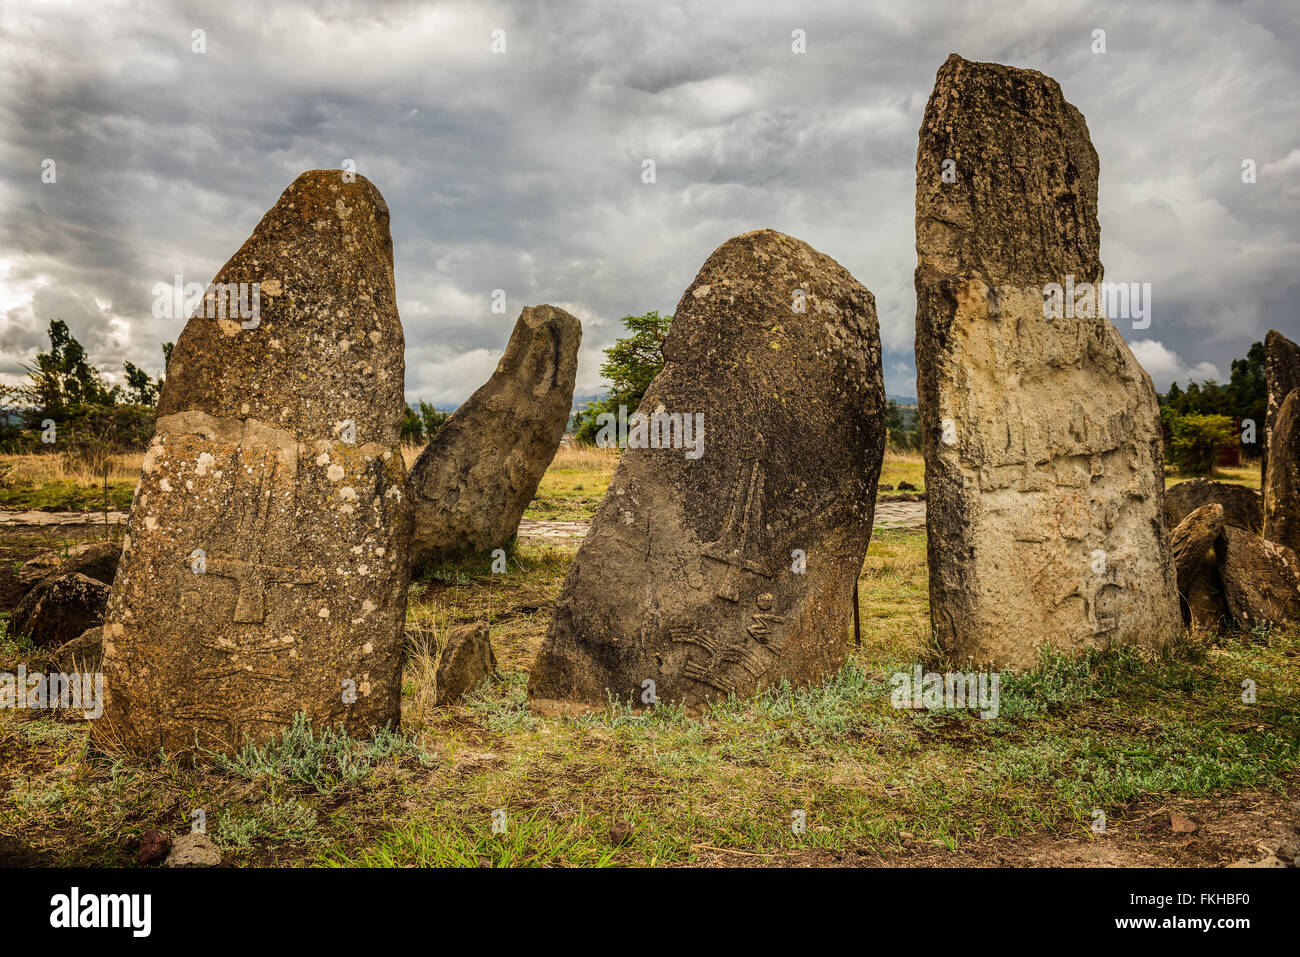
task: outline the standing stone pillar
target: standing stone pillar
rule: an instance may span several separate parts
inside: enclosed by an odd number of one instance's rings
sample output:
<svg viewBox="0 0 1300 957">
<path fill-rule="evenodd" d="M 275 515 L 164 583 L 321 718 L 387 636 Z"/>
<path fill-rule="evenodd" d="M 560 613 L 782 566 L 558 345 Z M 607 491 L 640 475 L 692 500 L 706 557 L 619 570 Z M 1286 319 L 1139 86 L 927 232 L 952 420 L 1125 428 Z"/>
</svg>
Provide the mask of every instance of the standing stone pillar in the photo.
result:
<svg viewBox="0 0 1300 957">
<path fill-rule="evenodd" d="M 1269 455 L 1272 444 L 1272 434 L 1283 403 L 1292 389 L 1300 388 L 1300 346 L 1275 330 L 1270 330 L 1265 338 L 1266 405 L 1261 462 L 1261 491 L 1267 496 Z"/>
<path fill-rule="evenodd" d="M 409 484 L 414 507 L 414 562 L 433 563 L 506 545 L 515 537 L 520 522 L 558 448 L 571 412 L 581 334 L 581 321 L 564 310 L 548 305 L 524 308 L 493 376 L 453 413 L 412 466 Z"/>
<path fill-rule="evenodd" d="M 235 750 L 248 740 L 261 744 L 304 711 L 314 726 L 342 724 L 357 736 L 399 721 L 401 656 L 409 566 L 410 521 L 398 438 L 403 410 L 403 335 L 396 307 L 388 210 L 377 189 L 361 176 L 317 170 L 298 177 L 219 274 L 175 345 L 160 399 L 156 432 L 146 456 L 103 632 L 106 709 L 93 730 L 96 743 L 143 753 Z"/>
<path fill-rule="evenodd" d="M 1034 71 L 967 61 L 953 54 L 941 67 L 921 125 L 917 162 L 916 360 L 926 476 L 931 618 L 935 639 L 956 663 L 1031 668 L 1045 645 L 1073 654 L 1091 646 L 1131 643 L 1159 647 L 1174 637 L 1181 623 L 1163 509 L 1162 443 L 1156 395 L 1150 380 L 1099 306 L 1096 284 L 1102 282 L 1096 202 L 1098 161 L 1082 115 L 1065 101 L 1055 80 Z"/>
<path fill-rule="evenodd" d="M 714 251 L 680 300 L 664 350 L 665 366 L 646 392 L 615 475 L 565 581 L 548 634 L 530 675 L 529 699 L 541 711 L 605 707 L 609 697 L 641 707 L 656 701 L 695 706 L 715 696 L 750 695 L 785 678 L 797 685 L 821 680 L 842 667 L 850 639 L 855 585 L 869 540 L 885 435 L 880 347 L 874 299 L 841 265 L 794 238 L 762 229 L 733 238 Z"/>
<path fill-rule="evenodd" d="M 1288 393 L 1273 421 L 1269 437 L 1270 454 L 1268 462 L 1263 505 L 1264 520 L 1262 538 L 1283 545 L 1300 555 L 1300 386 Z"/>
</svg>

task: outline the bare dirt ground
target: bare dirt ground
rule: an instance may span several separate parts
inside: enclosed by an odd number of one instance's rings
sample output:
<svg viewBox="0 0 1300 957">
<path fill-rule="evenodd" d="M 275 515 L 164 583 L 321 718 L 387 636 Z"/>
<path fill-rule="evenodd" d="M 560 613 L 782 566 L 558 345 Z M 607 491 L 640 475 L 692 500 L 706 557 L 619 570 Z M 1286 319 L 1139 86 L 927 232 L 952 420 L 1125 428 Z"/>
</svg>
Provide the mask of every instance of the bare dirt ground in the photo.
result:
<svg viewBox="0 0 1300 957">
<path fill-rule="evenodd" d="M 1045 832 L 1017 836 L 993 835 L 966 842 L 953 849 L 905 840 L 903 847 L 841 851 L 805 850 L 766 854 L 700 847 L 703 866 L 760 867 L 1073 867 L 1295 867 L 1300 848 L 1300 782 L 1291 781 L 1290 797 L 1254 792 L 1215 798 L 1137 801 L 1126 818 L 1110 822 L 1104 835 Z M 1175 814 L 1182 828 L 1195 827 L 1191 833 L 1174 833 Z"/>
<path fill-rule="evenodd" d="M 86 534 L 86 530 L 97 530 L 101 538 L 105 529 L 125 525 L 129 513 L 119 511 L 99 512 L 20 511 L 0 510 L 0 529 L 57 529 L 59 534 L 80 539 L 96 536 Z M 545 543 L 582 540 L 591 522 L 584 520 L 539 520 L 526 518 L 521 521 L 518 533 L 520 538 Z M 925 522 L 925 503 L 921 501 L 899 501 L 881 500 L 876 505 L 875 528 L 906 528 L 923 526 Z"/>
<path fill-rule="evenodd" d="M 40 527 L 63 526 L 113 526 L 123 524 L 127 521 L 128 513 L 119 511 L 97 512 L 65 511 L 44 511 L 40 510 L 22 511 L 0 510 L 0 527 Z"/>
</svg>

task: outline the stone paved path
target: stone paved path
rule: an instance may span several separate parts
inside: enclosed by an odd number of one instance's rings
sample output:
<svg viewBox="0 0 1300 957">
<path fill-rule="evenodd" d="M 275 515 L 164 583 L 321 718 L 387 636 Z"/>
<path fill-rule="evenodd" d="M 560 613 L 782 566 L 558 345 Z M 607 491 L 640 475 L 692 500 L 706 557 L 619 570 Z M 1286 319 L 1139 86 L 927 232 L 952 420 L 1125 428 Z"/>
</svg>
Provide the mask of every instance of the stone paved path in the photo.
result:
<svg viewBox="0 0 1300 957">
<path fill-rule="evenodd" d="M 525 519 L 520 522 L 519 537 L 536 541 L 551 542 L 570 540 L 579 540 L 585 536 L 589 522 L 581 520 L 569 521 L 554 520 L 550 521 Z M 883 501 L 877 503 L 874 524 L 876 528 L 908 528 L 925 526 L 925 503 L 921 501 L 914 502 L 902 501 Z"/>
<path fill-rule="evenodd" d="M 0 527 L 79 525 L 118 525 L 126 522 L 128 513 L 119 511 L 101 512 L 80 512 L 12 511 L 0 510 Z M 579 540 L 585 535 L 589 522 L 583 520 L 569 521 L 551 521 L 524 519 L 519 526 L 519 537 L 542 541 Z M 906 528 L 923 526 L 925 522 L 925 502 L 884 501 L 876 503 L 875 528 Z"/>
<path fill-rule="evenodd" d="M 103 511 L 59 511 L 55 512 L 39 511 L 22 511 L 0 510 L 0 527 L 29 526 L 86 525 L 113 525 L 122 524 L 127 521 L 128 513 L 119 511 L 109 511 L 106 517 Z"/>
</svg>

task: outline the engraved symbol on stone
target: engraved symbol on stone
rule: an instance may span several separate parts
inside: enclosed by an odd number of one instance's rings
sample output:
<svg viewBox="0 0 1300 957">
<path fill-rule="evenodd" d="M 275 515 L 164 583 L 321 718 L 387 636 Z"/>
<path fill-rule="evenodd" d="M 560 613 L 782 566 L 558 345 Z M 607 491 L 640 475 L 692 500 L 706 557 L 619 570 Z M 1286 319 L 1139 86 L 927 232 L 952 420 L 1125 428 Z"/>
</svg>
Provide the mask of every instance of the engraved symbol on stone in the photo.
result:
<svg viewBox="0 0 1300 957">
<path fill-rule="evenodd" d="M 257 624 L 266 620 L 266 589 L 272 585 L 305 585 L 318 583 L 324 575 L 320 569 L 310 569 L 272 563 L 263 560 L 272 517 L 270 513 L 275 485 L 275 478 L 279 463 L 275 453 L 265 456 L 255 493 L 257 501 L 256 513 L 239 529 L 238 538 L 253 542 L 254 557 L 249 560 L 241 557 L 212 555 L 205 549 L 197 549 L 190 554 L 205 554 L 206 575 L 234 580 L 238 588 L 236 603 L 232 620 L 236 623 Z"/>
<path fill-rule="evenodd" d="M 771 626 L 785 621 L 784 617 L 761 612 L 757 612 L 751 616 L 751 623 L 747 629 L 748 633 L 761 644 L 768 645 L 770 639 L 775 633 Z"/>
<path fill-rule="evenodd" d="M 734 679 L 718 672 L 726 665 L 740 665 L 752 677 L 757 677 L 766 670 L 766 666 L 756 653 L 748 648 L 743 640 L 725 643 L 708 634 L 689 626 L 669 628 L 668 633 L 673 643 L 688 643 L 704 651 L 705 658 L 689 658 L 683 669 L 683 676 L 708 685 L 724 693 L 739 693 L 738 683 Z"/>
<path fill-rule="evenodd" d="M 1085 616 L 1093 634 L 1098 635 L 1113 631 L 1118 628 L 1123 595 L 1127 582 L 1116 566 L 1112 565 L 1101 575 L 1088 575 L 1065 596 L 1077 595 L 1083 599 Z"/>
<path fill-rule="evenodd" d="M 206 641 L 199 642 L 200 647 L 226 657 L 222 665 L 195 672 L 194 681 L 209 681 L 235 676 L 267 681 L 287 682 L 291 680 L 288 675 L 276 671 L 258 670 L 258 666 L 243 659 L 267 655 L 275 655 L 285 650 L 285 646 L 274 639 L 257 644 L 237 643 L 226 640 Z"/>
<path fill-rule="evenodd" d="M 761 463 L 755 462 L 751 468 L 747 484 L 743 489 L 739 487 L 743 481 L 743 473 L 737 484 L 737 493 L 733 499 L 721 537 L 703 550 L 703 556 L 726 565 L 727 572 L 715 595 L 732 603 L 740 600 L 739 585 L 741 572 L 745 571 L 770 579 L 774 574 L 759 560 L 751 556 L 751 545 L 761 534 L 763 499 L 763 473 Z"/>
<path fill-rule="evenodd" d="M 292 725 L 295 716 L 290 711 L 259 710 L 243 713 L 234 713 L 224 708 L 213 706 L 190 705 L 178 708 L 171 716 L 171 722 L 183 725 L 198 722 L 209 722 L 225 728 L 224 732 L 213 736 L 214 741 L 241 741 L 250 726 L 260 724 L 276 730 Z M 196 736 L 200 745 L 206 745 L 208 741 Z"/>
<path fill-rule="evenodd" d="M 293 568 L 231 558 L 222 558 L 214 556 L 207 561 L 207 573 L 213 576 L 231 579 L 238 583 L 238 595 L 232 621 L 238 623 L 262 623 L 265 618 L 265 597 L 267 587 L 271 585 L 299 585 L 314 584 L 321 580 L 321 572 L 317 569 Z"/>
</svg>

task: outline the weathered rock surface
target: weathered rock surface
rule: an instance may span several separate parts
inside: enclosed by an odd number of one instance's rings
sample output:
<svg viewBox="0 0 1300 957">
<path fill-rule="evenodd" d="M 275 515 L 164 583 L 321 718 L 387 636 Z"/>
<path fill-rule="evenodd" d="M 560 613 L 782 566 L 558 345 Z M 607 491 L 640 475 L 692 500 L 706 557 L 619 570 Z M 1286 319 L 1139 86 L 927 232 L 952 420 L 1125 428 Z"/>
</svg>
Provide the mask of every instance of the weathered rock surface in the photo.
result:
<svg viewBox="0 0 1300 957">
<path fill-rule="evenodd" d="M 192 832 L 175 838 L 163 865 L 170 868 L 191 868 L 214 867 L 220 865 L 222 858 L 219 850 L 206 834 Z"/>
<path fill-rule="evenodd" d="M 456 627 L 451 630 L 447 643 L 440 656 L 436 677 L 437 687 L 437 705 L 447 705 L 457 701 L 496 671 L 496 658 L 490 643 L 488 626 L 484 621 Z"/>
<path fill-rule="evenodd" d="M 79 673 L 92 674 L 102 671 L 102 626 L 97 626 L 86 629 L 82 634 L 59 646 L 48 655 L 48 670 L 68 674 Z"/>
<path fill-rule="evenodd" d="M 1208 504 L 1220 504 L 1223 509 L 1223 523 L 1259 534 L 1263 525 L 1263 501 L 1260 492 L 1242 485 L 1214 481 L 1203 478 L 1197 478 L 1168 487 L 1165 492 L 1165 525 L 1172 530 L 1194 511 Z"/>
<path fill-rule="evenodd" d="M 216 284 L 260 283 L 260 312 L 252 319 L 209 317 L 203 309 L 190 319 L 176 344 L 159 404 L 156 434 L 146 455 L 103 634 L 107 708 L 93 730 L 95 742 L 143 753 L 234 750 L 249 739 L 263 744 L 300 711 L 316 726 L 342 724 L 355 736 L 399 721 L 401 655 L 409 568 L 410 518 L 398 437 L 403 411 L 403 336 L 395 301 L 387 207 L 377 189 L 360 175 L 348 183 L 339 171 L 311 171 L 294 181 L 216 278 Z"/>
<path fill-rule="evenodd" d="M 9 634 L 27 634 L 35 647 L 52 649 L 63 645 L 103 622 L 110 589 L 106 584 L 79 573 L 45 577 L 22 599 L 12 612 L 9 623 Z"/>
<path fill-rule="evenodd" d="M 409 481 L 415 518 L 413 558 L 417 563 L 436 562 L 507 545 L 516 533 L 520 521 L 558 447 L 571 411 L 581 333 L 580 321 L 563 310 L 547 305 L 524 308 L 493 376 L 454 412 L 413 464 Z"/>
<path fill-rule="evenodd" d="M 1297 556 L 1291 549 L 1240 529 L 1225 526 L 1218 542 L 1219 571 L 1223 581 L 1225 598 L 1229 612 L 1237 626 L 1246 630 L 1265 622 L 1280 624 L 1300 619 L 1300 569 L 1297 565 Z"/>
<path fill-rule="evenodd" d="M 1214 629 L 1226 615 L 1227 610 L 1217 564 L 1216 546 L 1224 526 L 1224 507 L 1215 503 L 1201 506 L 1186 516 L 1171 534 L 1171 552 L 1176 570 L 1178 591 L 1182 599 L 1184 620 L 1206 629 Z"/>
<path fill-rule="evenodd" d="M 1268 460 L 1263 510 L 1264 514 L 1262 535 L 1266 539 L 1286 546 L 1294 551 L 1300 552 L 1300 387 L 1290 391 L 1281 406 L 1272 428 L 1269 441 L 1272 451 Z"/>
<path fill-rule="evenodd" d="M 1266 495 L 1267 489 L 1268 464 L 1272 432 L 1276 419 L 1287 396 L 1293 389 L 1300 388 L 1300 346 L 1275 330 L 1270 330 L 1265 338 L 1266 407 L 1261 466 L 1261 482 Z"/>
<path fill-rule="evenodd" d="M 95 542 L 78 545 L 66 550 L 53 550 L 41 553 L 22 565 L 17 572 L 18 582 L 29 589 L 47 576 L 79 573 L 108 585 L 112 584 L 120 558 L 122 547 L 121 542 Z"/>
<path fill-rule="evenodd" d="M 650 418 L 650 447 L 641 447 L 632 421 L 628 447 L 566 579 L 549 631 L 530 675 L 529 699 L 541 711 L 603 707 L 609 696 L 641 706 L 657 700 L 694 706 L 717 695 L 748 695 L 785 678 L 797 685 L 821 680 L 841 667 L 850 635 L 855 583 L 868 545 L 885 433 L 879 337 L 873 296 L 836 262 L 796 239 L 767 229 L 735 237 L 714 251 L 680 300 L 665 348 L 666 363 L 639 407 Z M 671 440 L 687 422 L 704 441 L 697 451 Z"/>
<path fill-rule="evenodd" d="M 1181 631 L 1175 577 L 1163 515 L 1162 441 L 1155 390 L 1122 338 L 1098 308 L 1091 312 L 1083 289 L 1102 280 L 1097 213 L 1098 160 L 1081 113 L 1065 101 L 1055 80 L 1034 71 L 964 60 L 953 54 L 941 67 L 922 122 L 917 159 L 916 357 L 928 511 L 931 618 L 935 638 L 955 663 L 1031 668 L 1046 644 L 1070 654 L 1110 643 L 1163 646 Z M 1061 317 L 1045 317 L 1049 293 L 1055 295 Z"/>
</svg>

